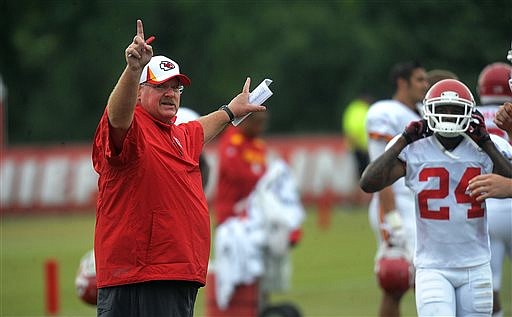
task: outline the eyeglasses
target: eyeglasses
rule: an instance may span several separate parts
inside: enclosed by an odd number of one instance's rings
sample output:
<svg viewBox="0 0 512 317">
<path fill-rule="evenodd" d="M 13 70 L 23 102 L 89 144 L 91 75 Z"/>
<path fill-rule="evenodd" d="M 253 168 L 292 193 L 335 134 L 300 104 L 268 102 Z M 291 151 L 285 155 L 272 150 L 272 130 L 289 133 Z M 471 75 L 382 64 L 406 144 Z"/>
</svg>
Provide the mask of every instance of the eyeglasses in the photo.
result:
<svg viewBox="0 0 512 317">
<path fill-rule="evenodd" d="M 173 86 L 167 85 L 164 83 L 157 85 L 152 84 L 148 83 L 143 83 L 142 85 L 151 87 L 158 91 L 162 93 L 168 91 L 170 88 L 174 93 L 178 94 L 182 94 L 183 90 L 184 90 L 184 86 L 182 85 Z"/>
</svg>

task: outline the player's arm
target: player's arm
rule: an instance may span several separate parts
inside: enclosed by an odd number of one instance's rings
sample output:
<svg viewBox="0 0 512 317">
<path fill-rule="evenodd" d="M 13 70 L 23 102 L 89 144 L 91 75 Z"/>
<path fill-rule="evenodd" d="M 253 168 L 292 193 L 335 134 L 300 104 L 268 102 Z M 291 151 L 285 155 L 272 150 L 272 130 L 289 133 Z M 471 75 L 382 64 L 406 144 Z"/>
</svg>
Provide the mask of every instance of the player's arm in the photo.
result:
<svg viewBox="0 0 512 317">
<path fill-rule="evenodd" d="M 143 68 L 150 60 L 153 54 L 152 47 L 145 42 L 144 37 L 143 25 L 141 20 L 137 20 L 137 33 L 132 42 L 125 51 L 125 57 L 127 65 L 120 77 L 108 100 L 107 107 L 109 122 L 112 128 L 111 135 L 114 146 L 118 150 L 122 149 L 122 144 L 133 119 L 134 110 L 137 100 L 139 81 Z"/>
<path fill-rule="evenodd" d="M 398 156 L 408 143 L 405 138 L 401 135 L 394 144 L 390 147 L 380 156 L 375 160 L 369 164 L 361 176 L 360 183 L 361 188 L 366 192 L 371 193 L 380 191 L 386 187 L 392 185 L 395 181 L 404 176 L 406 171 L 405 167 L 405 163 L 400 160 Z"/>
<path fill-rule="evenodd" d="M 244 116 L 248 113 L 253 112 L 266 111 L 266 107 L 249 103 L 249 96 L 250 78 L 247 78 L 243 87 L 242 92 L 232 99 L 228 105 L 226 110 L 219 110 L 211 113 L 198 119 L 202 126 L 204 131 L 204 137 L 205 143 L 210 141 L 219 133 L 224 129 L 227 124 L 231 122 L 235 118 Z"/>
<path fill-rule="evenodd" d="M 417 121 L 411 121 L 405 128 L 402 134 L 396 138 L 396 142 L 390 144 L 386 151 L 366 168 L 360 180 L 360 185 L 363 190 L 370 193 L 382 190 L 383 188 L 392 184 L 399 178 L 404 176 L 406 172 L 405 163 L 401 161 L 398 157 L 400 153 L 407 145 L 420 139 L 432 135 L 432 131 L 429 130 L 425 119 Z"/>
</svg>

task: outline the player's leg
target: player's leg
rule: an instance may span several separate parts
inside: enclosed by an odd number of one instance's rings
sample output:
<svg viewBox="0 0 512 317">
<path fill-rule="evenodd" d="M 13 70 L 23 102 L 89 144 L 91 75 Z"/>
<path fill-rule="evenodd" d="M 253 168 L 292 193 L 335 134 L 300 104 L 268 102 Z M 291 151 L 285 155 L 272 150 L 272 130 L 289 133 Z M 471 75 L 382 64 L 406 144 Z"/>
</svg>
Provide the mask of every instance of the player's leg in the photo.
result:
<svg viewBox="0 0 512 317">
<path fill-rule="evenodd" d="M 490 316 L 492 312 L 493 301 L 492 290 L 492 276 L 490 264 L 487 264 L 467 269 L 465 273 L 467 281 L 456 290 L 457 316 L 478 317 Z"/>
<path fill-rule="evenodd" d="M 416 268 L 416 279 L 415 288 L 416 304 L 418 316 L 456 316 L 455 289 L 449 280 L 439 270 L 421 269 Z"/>
</svg>

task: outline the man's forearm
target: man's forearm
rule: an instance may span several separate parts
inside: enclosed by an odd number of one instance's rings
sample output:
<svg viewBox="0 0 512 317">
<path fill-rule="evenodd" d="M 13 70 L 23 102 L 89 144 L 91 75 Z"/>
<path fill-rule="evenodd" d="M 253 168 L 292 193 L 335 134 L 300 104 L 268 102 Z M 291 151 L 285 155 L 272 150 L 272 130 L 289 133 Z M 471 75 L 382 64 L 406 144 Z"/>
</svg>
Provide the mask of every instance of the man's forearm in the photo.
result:
<svg viewBox="0 0 512 317">
<path fill-rule="evenodd" d="M 120 77 L 109 98 L 107 106 L 109 120 L 111 125 L 115 128 L 123 129 L 127 129 L 130 127 L 133 117 L 134 109 L 137 101 L 138 87 L 140 72 L 133 71 L 126 67 Z"/>
<path fill-rule="evenodd" d="M 204 134 L 204 142 L 206 143 L 210 141 L 218 134 L 223 130 L 230 121 L 230 119 L 226 112 L 222 110 L 216 111 L 209 114 L 198 119 L 201 124 L 203 128 Z"/>
</svg>

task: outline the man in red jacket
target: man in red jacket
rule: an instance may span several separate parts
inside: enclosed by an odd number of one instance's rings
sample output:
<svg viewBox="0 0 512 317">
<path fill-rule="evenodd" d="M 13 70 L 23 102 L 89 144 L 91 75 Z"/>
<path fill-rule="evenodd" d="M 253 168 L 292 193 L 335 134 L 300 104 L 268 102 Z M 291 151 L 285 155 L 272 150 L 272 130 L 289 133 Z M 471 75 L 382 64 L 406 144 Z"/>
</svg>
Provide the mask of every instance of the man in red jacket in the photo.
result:
<svg viewBox="0 0 512 317">
<path fill-rule="evenodd" d="M 161 316 L 192 317 L 198 288 L 205 284 L 210 247 L 210 227 L 208 210 L 201 182 L 199 159 L 204 143 L 210 141 L 234 119 L 250 112 L 265 111 L 265 107 L 250 104 L 248 100 L 250 79 L 246 80 L 243 90 L 226 106 L 196 120 L 174 126 L 183 88 L 190 85 L 190 78 L 180 73 L 178 64 L 165 56 L 154 56 L 150 41 L 145 39 L 142 22 L 137 20 L 137 35 L 125 51 L 126 66 L 110 96 L 106 107 L 97 129 L 93 145 L 93 165 L 99 175 L 95 238 L 94 242 L 98 292 L 97 316 Z"/>
</svg>

